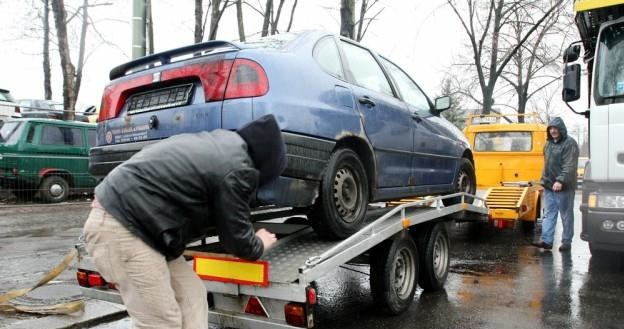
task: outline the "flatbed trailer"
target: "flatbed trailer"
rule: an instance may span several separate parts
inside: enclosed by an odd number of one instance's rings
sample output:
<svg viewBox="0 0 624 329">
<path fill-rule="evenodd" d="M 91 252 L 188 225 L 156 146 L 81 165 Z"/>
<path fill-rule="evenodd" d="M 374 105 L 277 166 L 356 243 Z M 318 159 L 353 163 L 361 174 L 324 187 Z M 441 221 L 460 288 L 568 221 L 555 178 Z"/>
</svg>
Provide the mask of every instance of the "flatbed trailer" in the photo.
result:
<svg viewBox="0 0 624 329">
<path fill-rule="evenodd" d="M 265 227 L 279 235 L 278 242 L 257 261 L 253 262 L 241 260 L 218 252 L 219 243 L 206 243 L 189 248 L 185 254 L 192 258 L 193 267 L 198 275 L 203 279 L 208 291 L 210 323 L 233 328 L 311 328 L 315 326 L 316 282 L 345 263 L 370 264 L 370 285 L 374 302 L 387 314 L 398 314 L 409 308 L 418 284 L 425 290 L 436 290 L 442 288 L 448 275 L 450 256 L 450 241 L 447 231 L 447 224 L 458 219 L 464 221 L 487 219 L 488 209 L 472 203 L 473 199 L 481 199 L 476 204 L 484 204 L 483 199 L 463 193 L 456 194 L 402 204 L 378 211 L 383 213 L 349 238 L 339 241 L 330 241 L 319 239 L 310 227 L 296 220 L 288 220 L 284 222 L 254 223 L 258 227 Z M 78 280 L 84 296 L 121 303 L 120 295 L 98 275 L 83 248 L 77 246 L 82 259 L 78 268 Z M 460 196 L 463 202 L 450 206 L 443 206 L 442 200 Z"/>
</svg>

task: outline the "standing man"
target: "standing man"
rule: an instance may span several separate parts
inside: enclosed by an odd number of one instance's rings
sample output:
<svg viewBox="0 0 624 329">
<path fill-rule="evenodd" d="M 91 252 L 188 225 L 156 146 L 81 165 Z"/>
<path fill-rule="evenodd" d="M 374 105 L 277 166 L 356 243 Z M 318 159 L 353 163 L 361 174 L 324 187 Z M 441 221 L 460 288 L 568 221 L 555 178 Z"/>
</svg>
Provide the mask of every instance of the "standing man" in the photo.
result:
<svg viewBox="0 0 624 329">
<path fill-rule="evenodd" d="M 220 242 L 226 251 L 240 257 L 252 260 L 257 259 L 277 241 L 275 235 L 263 229 L 254 232 L 249 217 L 250 213 L 249 202 L 258 188 L 278 177 L 286 166 L 285 147 L 277 121 L 272 115 L 265 115 L 234 132 L 225 130 L 176 135 L 146 147 L 112 171 L 96 188 L 92 210 L 85 224 L 84 233 L 88 253 L 92 256 L 97 269 L 107 281 L 116 284 L 135 328 L 199 329 L 208 327 L 208 308 L 206 287 L 181 257 L 186 245 L 201 238 L 212 228 L 216 228 Z"/>
<path fill-rule="evenodd" d="M 545 207 L 543 216 L 541 240 L 533 245 L 547 250 L 552 249 L 558 214 L 561 215 L 563 230 L 561 244 L 558 251 L 569 251 L 574 233 L 574 218 L 573 209 L 576 185 L 576 171 L 579 153 L 579 149 L 576 141 L 567 135 L 567 130 L 562 118 L 556 117 L 550 121 L 547 130 L 547 143 L 544 149 L 544 166 L 541 181 L 544 188 L 544 197 Z"/>
</svg>

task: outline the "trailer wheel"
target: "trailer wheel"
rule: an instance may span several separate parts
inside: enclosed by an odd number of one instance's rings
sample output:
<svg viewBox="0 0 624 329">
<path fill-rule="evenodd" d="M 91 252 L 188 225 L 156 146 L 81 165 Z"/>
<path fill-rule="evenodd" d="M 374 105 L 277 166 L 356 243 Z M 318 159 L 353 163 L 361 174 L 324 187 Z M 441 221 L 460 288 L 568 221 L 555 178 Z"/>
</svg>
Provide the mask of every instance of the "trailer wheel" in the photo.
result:
<svg viewBox="0 0 624 329">
<path fill-rule="evenodd" d="M 349 149 L 344 148 L 336 151 L 332 154 L 321 182 L 320 195 L 311 212 L 308 216 L 314 229 L 319 236 L 331 239 L 343 239 L 354 233 L 361 228 L 365 218 L 369 197 L 367 177 L 363 166 L 356 153 Z"/>
<path fill-rule="evenodd" d="M 417 248 L 413 240 L 409 234 L 402 234 L 401 236 L 389 241 L 383 243 L 373 249 L 370 256 L 371 260 L 370 269 L 370 283 L 371 291 L 374 303 L 382 308 L 385 313 L 393 315 L 401 313 L 407 309 L 412 302 L 418 282 L 418 269 L 419 269 Z"/>
<path fill-rule="evenodd" d="M 474 166 L 472 164 L 467 158 L 461 158 L 459 168 L 456 179 L 454 183 L 455 189 L 451 192 L 454 193 L 463 192 L 474 195 L 476 192 L 476 178 Z M 449 206 L 460 203 L 462 200 L 461 196 L 459 197 L 448 198 L 442 200 L 445 206 Z M 464 201 L 469 204 L 473 203 L 473 198 L 467 196 Z"/>
<path fill-rule="evenodd" d="M 58 176 L 49 176 L 45 177 L 40 185 L 40 194 L 44 201 L 50 203 L 58 203 L 66 200 L 69 194 L 69 185 L 67 181 L 62 177 Z"/>
<path fill-rule="evenodd" d="M 423 290 L 428 291 L 433 291 L 441 289 L 444 285 L 448 275 L 450 260 L 450 241 L 444 223 L 437 223 L 424 231 L 419 241 L 420 259 L 420 267 L 421 271 L 418 282 Z"/>
</svg>

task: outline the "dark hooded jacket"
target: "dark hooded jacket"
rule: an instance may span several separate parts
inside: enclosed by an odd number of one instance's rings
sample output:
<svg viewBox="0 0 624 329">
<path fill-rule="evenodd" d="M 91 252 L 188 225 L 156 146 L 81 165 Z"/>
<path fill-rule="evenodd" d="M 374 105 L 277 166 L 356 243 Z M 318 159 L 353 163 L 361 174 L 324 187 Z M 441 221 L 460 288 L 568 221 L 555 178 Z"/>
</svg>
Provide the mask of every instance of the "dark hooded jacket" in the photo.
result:
<svg viewBox="0 0 624 329">
<path fill-rule="evenodd" d="M 555 126 L 559 129 L 560 138 L 555 141 L 547 129 L 547 142 L 544 148 L 544 166 L 541 180 L 544 187 L 551 190 L 554 183 L 559 182 L 563 184 L 563 190 L 575 189 L 577 181 L 576 172 L 579 153 L 579 149 L 576 141 L 572 138 L 568 136 L 566 126 L 561 118 L 555 117 L 549 123 L 548 128 Z"/>
<path fill-rule="evenodd" d="M 269 115 L 252 122 L 245 127 L 248 139 L 264 141 L 264 145 L 254 145 L 255 159 L 249 152 L 249 146 L 237 132 L 224 130 L 176 135 L 146 147 L 109 173 L 95 189 L 96 198 L 103 207 L 130 231 L 170 260 L 179 257 L 187 244 L 202 237 L 215 226 L 221 243 L 226 251 L 240 257 L 253 260 L 259 258 L 263 252 L 263 244 L 256 235 L 249 219 L 250 211 L 249 202 L 260 184 L 278 178 L 285 166 L 285 146 L 275 118 Z"/>
</svg>

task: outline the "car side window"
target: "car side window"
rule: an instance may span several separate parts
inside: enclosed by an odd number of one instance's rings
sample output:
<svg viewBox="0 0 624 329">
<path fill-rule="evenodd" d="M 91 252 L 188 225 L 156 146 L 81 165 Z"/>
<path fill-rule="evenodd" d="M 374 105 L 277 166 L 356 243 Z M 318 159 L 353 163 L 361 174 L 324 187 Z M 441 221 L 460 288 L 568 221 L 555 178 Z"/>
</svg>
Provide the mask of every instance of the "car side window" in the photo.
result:
<svg viewBox="0 0 624 329">
<path fill-rule="evenodd" d="M 28 133 L 27 134 L 26 143 L 33 143 L 33 139 L 34 139 L 36 125 L 31 124 L 29 127 Z"/>
<path fill-rule="evenodd" d="M 319 64 L 323 69 L 325 71 L 335 77 L 342 79 L 344 79 L 344 75 L 338 49 L 333 37 L 327 37 L 320 40 L 315 46 L 313 52 L 313 56 Z"/>
<path fill-rule="evenodd" d="M 41 144 L 46 145 L 61 145 L 82 146 L 83 144 L 82 136 L 80 128 L 73 128 L 57 126 L 49 125 L 43 127 L 42 137 L 41 140 Z"/>
<path fill-rule="evenodd" d="M 430 105 L 427 97 L 410 77 L 402 70 L 397 66 L 386 59 L 382 58 L 383 65 L 385 66 L 396 85 L 404 101 L 412 105 L 419 111 L 430 111 Z"/>
<path fill-rule="evenodd" d="M 345 56 L 349 63 L 349 67 L 355 81 L 359 86 L 379 92 L 392 96 L 394 96 L 389 83 L 382 69 L 369 51 L 365 49 L 344 41 L 342 41 L 342 45 Z"/>
<path fill-rule="evenodd" d="M 89 147 L 93 147 L 96 146 L 96 130 L 94 129 L 88 129 L 87 131 L 88 145 Z"/>
</svg>

